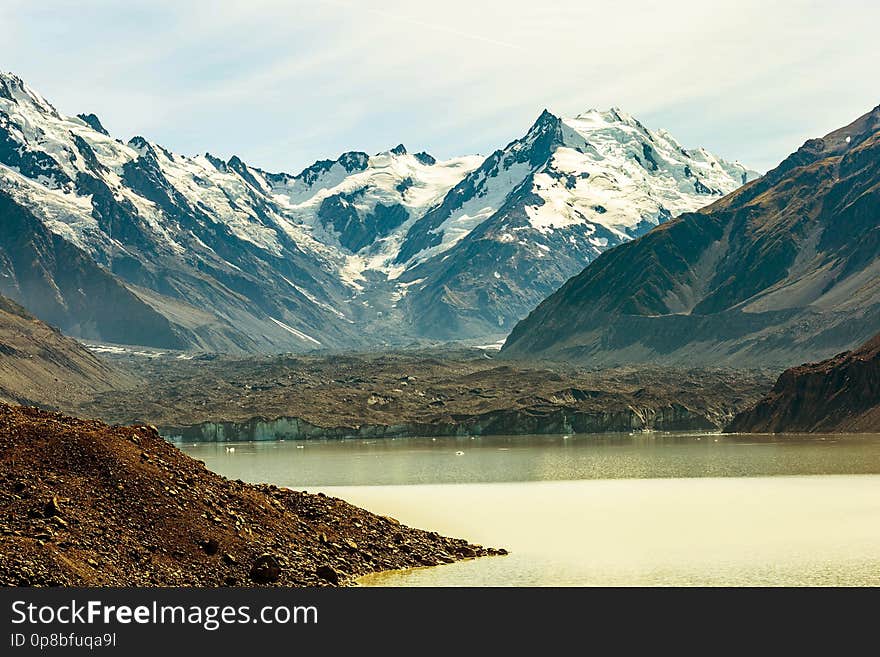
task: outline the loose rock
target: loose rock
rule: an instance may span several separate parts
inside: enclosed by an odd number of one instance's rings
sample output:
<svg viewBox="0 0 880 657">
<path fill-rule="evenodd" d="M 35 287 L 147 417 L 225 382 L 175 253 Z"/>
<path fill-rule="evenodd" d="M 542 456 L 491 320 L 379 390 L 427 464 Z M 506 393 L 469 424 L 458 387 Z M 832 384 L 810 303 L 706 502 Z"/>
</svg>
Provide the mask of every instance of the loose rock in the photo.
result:
<svg viewBox="0 0 880 657">
<path fill-rule="evenodd" d="M 61 510 L 59 502 L 57 497 L 53 496 L 49 502 L 47 502 L 44 508 L 44 515 L 48 518 L 61 515 Z"/>
<path fill-rule="evenodd" d="M 328 565 L 321 565 L 316 570 L 316 574 L 321 578 L 334 585 L 339 585 L 340 581 L 339 573 L 332 567 Z"/>
<path fill-rule="evenodd" d="M 281 565 L 273 555 L 265 554 L 257 558 L 250 571 L 250 579 L 259 584 L 267 584 L 277 582 L 281 575 Z"/>
<path fill-rule="evenodd" d="M 368 573 L 423 565 L 464 556 L 463 545 L 479 556 L 490 554 L 485 548 L 401 525 L 331 497 L 228 480 L 207 470 L 201 462 L 191 459 L 152 431 L 137 429 L 138 443 L 132 442 L 133 427 L 109 427 L 99 422 L 79 420 L 41 410 L 0 405 L 0 586 L 238 586 L 248 583 L 285 586 L 339 586 Z"/>
</svg>

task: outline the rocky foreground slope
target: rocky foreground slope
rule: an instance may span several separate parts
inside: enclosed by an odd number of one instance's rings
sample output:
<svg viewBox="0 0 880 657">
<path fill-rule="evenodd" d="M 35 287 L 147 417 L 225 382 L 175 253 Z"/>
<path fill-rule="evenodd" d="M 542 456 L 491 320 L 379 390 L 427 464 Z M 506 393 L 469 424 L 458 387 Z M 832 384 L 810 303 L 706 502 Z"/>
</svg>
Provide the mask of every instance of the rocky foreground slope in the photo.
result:
<svg viewBox="0 0 880 657">
<path fill-rule="evenodd" d="M 771 433 L 798 432 L 880 432 L 880 334 L 856 350 L 838 355 L 822 362 L 802 365 L 785 371 L 779 378 L 772 391 L 753 407 L 737 415 L 726 430 L 730 432 L 767 432 Z"/>
<path fill-rule="evenodd" d="M 436 564 L 500 552 L 403 526 L 391 518 L 377 516 L 334 498 L 228 480 L 206 469 L 203 464 L 181 453 L 148 427 L 111 427 L 95 421 L 83 421 L 28 408 L 0 405 L 0 585 L 18 586 L 246 586 L 260 585 L 317 586 L 344 584 L 355 576 L 383 570 Z"/>
<path fill-rule="evenodd" d="M 805 144 L 772 171 L 696 213 L 686 213 L 636 240 L 606 252 L 542 303 L 510 333 L 502 354 L 519 358 L 543 357 L 588 362 L 595 366 L 635 363 L 784 367 L 828 357 L 861 344 L 880 329 L 880 289 L 877 285 L 880 249 L 880 113 L 880 106 L 846 126 Z"/>
<path fill-rule="evenodd" d="M 0 295 L 0 402 L 29 403 L 56 408 L 70 407 L 102 392 L 129 388 L 138 381 L 134 374 L 125 374 L 94 355 L 80 344 L 33 317 L 17 304 Z"/>
</svg>

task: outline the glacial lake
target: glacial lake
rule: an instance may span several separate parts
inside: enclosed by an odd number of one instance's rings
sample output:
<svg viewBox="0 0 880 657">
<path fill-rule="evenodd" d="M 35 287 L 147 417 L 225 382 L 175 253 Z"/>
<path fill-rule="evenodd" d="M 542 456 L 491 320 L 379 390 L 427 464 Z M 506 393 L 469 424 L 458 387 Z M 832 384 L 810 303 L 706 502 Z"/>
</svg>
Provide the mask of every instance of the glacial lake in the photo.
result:
<svg viewBox="0 0 880 657">
<path fill-rule="evenodd" d="M 510 550 L 510 555 L 369 576 L 359 580 L 363 586 L 639 586 L 880 585 L 880 436 L 755 437 L 657 433 L 653 434 L 439 438 L 186 444 L 179 447 L 224 476 L 329 494 L 408 524 Z"/>
</svg>

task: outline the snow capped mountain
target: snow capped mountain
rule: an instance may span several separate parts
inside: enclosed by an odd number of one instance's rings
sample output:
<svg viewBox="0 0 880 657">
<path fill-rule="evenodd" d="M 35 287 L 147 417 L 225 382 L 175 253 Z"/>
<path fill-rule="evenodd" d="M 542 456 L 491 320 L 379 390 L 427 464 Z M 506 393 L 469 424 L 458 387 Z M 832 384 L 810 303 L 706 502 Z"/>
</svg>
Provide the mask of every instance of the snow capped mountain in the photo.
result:
<svg viewBox="0 0 880 657">
<path fill-rule="evenodd" d="M 825 359 L 858 346 L 880 331 L 880 291 L 877 274 L 880 269 L 880 105 L 853 122 L 820 138 L 810 139 L 766 175 L 698 212 L 686 213 L 640 239 L 607 253 L 541 303 L 510 334 L 502 350 L 509 356 L 588 362 L 595 366 L 644 363 L 696 366 L 726 364 L 742 367 L 784 366 Z"/>
<path fill-rule="evenodd" d="M 666 132 L 648 130 L 634 118 L 615 108 L 605 113 L 593 110 L 571 119 L 560 119 L 545 110 L 525 136 L 493 154 L 408 232 L 397 259 L 407 264 L 399 281 L 413 285 L 405 301 L 409 315 L 422 333 L 438 338 L 504 334 L 542 300 L 606 249 L 639 236 L 672 216 L 704 206 L 759 175 L 737 163 L 728 163 L 701 149 L 687 151 Z"/>
<path fill-rule="evenodd" d="M 341 156 L 348 161 L 356 159 L 358 166 L 348 169 L 337 161 L 318 174 L 312 173 L 320 163 L 311 167 L 294 179 L 286 179 L 277 176 L 270 180 L 270 193 L 276 202 L 287 210 L 297 223 L 308 228 L 321 242 L 338 248 L 355 270 L 370 269 L 384 270 L 397 254 L 401 235 L 429 209 L 440 201 L 453 186 L 480 164 L 480 156 L 459 157 L 440 163 L 427 153 L 408 154 L 403 144 L 371 157 L 363 153 L 349 153 Z M 305 174 L 314 179 L 307 186 L 302 179 Z"/>
<path fill-rule="evenodd" d="M 288 217 L 259 187 L 260 179 L 235 157 L 223 171 L 205 158 L 189 158 L 175 154 L 138 136 L 125 143 L 107 136 L 83 119 L 63 116 L 16 77 L 4 76 L 0 85 L 0 191 L 41 220 L 53 232 L 81 249 L 118 278 L 131 292 L 174 324 L 179 343 L 210 349 L 235 350 L 279 350 L 350 344 L 353 320 L 337 308 L 351 295 L 336 274 L 336 267 L 321 256 L 329 250 L 299 234 Z M 7 293 L 29 305 L 17 281 L 25 277 L 22 271 L 6 271 L 0 281 Z M 85 330 L 75 323 L 61 327 L 94 339 L 111 339 L 107 323 Z M 55 270 L 55 284 L 72 274 Z M 103 292 L 95 288 L 85 296 L 99 299 Z M 322 340 L 310 335 L 320 329 Z"/>
<path fill-rule="evenodd" d="M 125 143 L 109 135 L 95 115 L 64 116 L 15 75 L 0 74 L 0 194 L 108 273 L 120 289 L 116 292 L 166 321 L 167 347 L 183 345 L 215 350 L 277 351 L 344 347 L 414 340 L 500 337 L 541 300 L 603 250 L 627 240 L 679 213 L 700 208 L 756 175 L 740 165 L 727 163 L 702 150 L 687 151 L 664 131 L 652 132 L 618 109 L 561 119 L 545 111 L 526 135 L 486 158 L 471 156 L 439 161 L 426 152 L 411 154 L 401 145 L 373 156 L 355 151 L 316 163 L 297 174 L 268 172 L 233 157 L 225 161 L 208 153 L 193 157 L 176 154 L 139 136 Z M 55 289 L 60 328 L 91 339 L 121 341 L 107 318 L 104 287 L 66 289 L 63 278 L 94 279 L 65 269 L 67 259 L 40 264 L 45 289 Z M 0 292 L 29 304 L 24 264 L 0 257 Z M 90 307 L 94 322 L 78 322 L 71 294 Z M 10 248 L 10 235 L 0 237 L 0 251 Z"/>
</svg>

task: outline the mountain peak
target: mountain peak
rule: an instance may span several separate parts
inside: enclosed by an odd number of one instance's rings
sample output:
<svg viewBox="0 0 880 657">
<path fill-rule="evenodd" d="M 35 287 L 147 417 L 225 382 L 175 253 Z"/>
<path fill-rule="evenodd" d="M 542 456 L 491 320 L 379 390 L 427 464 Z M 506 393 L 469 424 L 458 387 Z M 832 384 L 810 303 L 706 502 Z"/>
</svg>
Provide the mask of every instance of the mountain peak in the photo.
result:
<svg viewBox="0 0 880 657">
<path fill-rule="evenodd" d="M 214 155 L 209 152 L 205 152 L 204 156 L 207 161 L 216 169 L 221 172 L 226 173 L 228 169 L 226 162 L 220 158 Z"/>
<path fill-rule="evenodd" d="M 539 127 L 559 124 L 561 118 L 548 110 L 545 107 L 534 123 L 532 129 Z"/>
<path fill-rule="evenodd" d="M 624 111 L 615 105 L 606 110 L 601 110 L 597 108 L 591 108 L 573 117 L 576 120 L 581 121 L 592 122 L 598 125 L 607 124 L 622 124 L 632 126 L 641 127 L 641 123 L 632 115 Z"/>
<path fill-rule="evenodd" d="M 407 151 L 404 145 L 401 143 L 396 146 L 389 151 L 392 155 L 406 155 Z"/>
<path fill-rule="evenodd" d="M 352 172 L 365 170 L 369 164 L 369 157 L 366 152 L 356 151 L 349 151 L 341 154 L 337 161 L 340 165 L 344 167 L 347 172 L 352 173 Z"/>
<path fill-rule="evenodd" d="M 245 164 L 241 158 L 237 155 L 233 155 L 227 162 L 228 166 L 234 169 L 239 169 L 245 167 Z"/>
<path fill-rule="evenodd" d="M 130 139 L 127 145 L 143 156 L 151 156 L 155 158 L 155 152 L 150 142 L 140 135 L 136 135 Z"/>
<path fill-rule="evenodd" d="M 825 149 L 830 152 L 841 153 L 856 146 L 869 137 L 880 131 L 880 104 L 870 111 L 861 116 L 851 123 L 826 135 L 822 140 Z"/>
<path fill-rule="evenodd" d="M 33 106 L 40 111 L 47 113 L 55 117 L 59 116 L 57 110 L 41 95 L 30 87 L 19 77 L 13 73 L 9 72 L 0 72 L 0 98 L 4 98 L 18 104 L 25 103 Z"/>
<path fill-rule="evenodd" d="M 81 119 L 94 130 L 103 134 L 109 137 L 109 132 L 105 129 L 100 120 L 94 113 L 82 113 L 77 115 L 77 118 Z"/>
<path fill-rule="evenodd" d="M 532 125 L 524 137 L 520 141 L 524 144 L 529 144 L 537 141 L 544 142 L 549 138 L 551 142 L 557 137 L 562 123 L 561 118 L 552 113 L 545 108 Z"/>
</svg>

